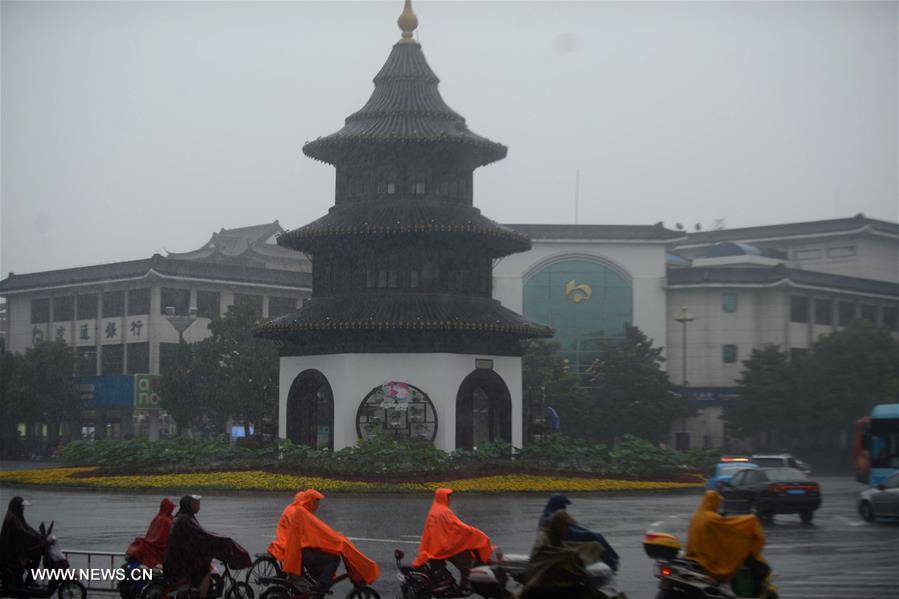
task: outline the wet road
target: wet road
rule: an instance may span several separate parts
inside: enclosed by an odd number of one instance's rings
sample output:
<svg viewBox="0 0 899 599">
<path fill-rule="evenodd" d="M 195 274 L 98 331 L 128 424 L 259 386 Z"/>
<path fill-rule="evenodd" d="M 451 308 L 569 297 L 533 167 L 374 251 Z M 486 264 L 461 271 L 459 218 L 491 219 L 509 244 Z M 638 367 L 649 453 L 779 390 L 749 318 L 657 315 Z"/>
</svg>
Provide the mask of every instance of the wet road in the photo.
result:
<svg viewBox="0 0 899 599">
<path fill-rule="evenodd" d="M 767 537 L 766 556 L 776 572 L 775 582 L 784 598 L 878 599 L 899 596 L 896 567 L 899 562 L 899 522 L 868 524 L 858 519 L 854 502 L 861 486 L 848 477 L 821 477 L 824 501 L 811 526 L 801 525 L 797 516 L 779 516 L 765 526 Z M 699 491 L 687 493 L 625 494 L 575 494 L 569 510 L 581 524 L 603 532 L 622 557 L 618 587 L 637 599 L 655 597 L 652 561 L 644 555 L 640 542 L 644 531 L 656 522 L 684 539 L 686 527 L 700 496 Z M 144 532 L 162 497 L 156 494 L 0 488 L 0 500 L 4 506 L 13 494 L 25 495 L 34 503 L 25 513 L 31 523 L 56 519 L 56 533 L 65 549 L 123 551 L 133 537 Z M 392 550 L 401 546 L 410 557 L 416 551 L 418 534 L 431 501 L 423 496 L 351 495 L 332 494 L 322 502 L 318 516 L 355 540 L 360 549 L 382 565 L 382 577 L 375 586 L 383 597 L 393 597 L 397 590 Z M 252 553 L 264 551 L 271 539 L 278 516 L 292 494 L 206 494 L 199 519 L 208 530 L 234 537 Z M 459 495 L 453 506 L 462 519 L 486 531 L 507 552 L 528 552 L 534 539 L 536 523 L 547 497 L 526 495 Z"/>
</svg>

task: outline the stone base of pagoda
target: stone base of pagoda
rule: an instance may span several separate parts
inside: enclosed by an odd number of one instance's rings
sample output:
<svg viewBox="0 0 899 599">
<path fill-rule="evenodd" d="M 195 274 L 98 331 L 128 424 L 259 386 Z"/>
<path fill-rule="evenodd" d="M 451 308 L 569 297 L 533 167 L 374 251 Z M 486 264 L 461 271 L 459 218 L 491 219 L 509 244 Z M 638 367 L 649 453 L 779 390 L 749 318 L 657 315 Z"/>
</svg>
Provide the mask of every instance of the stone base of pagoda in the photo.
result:
<svg viewBox="0 0 899 599">
<path fill-rule="evenodd" d="M 440 353 L 386 354 L 338 354 L 282 357 L 280 361 L 279 408 L 279 436 L 295 443 L 336 450 L 356 444 L 360 435 L 372 435 L 374 431 L 431 438 L 437 448 L 447 451 L 484 442 L 490 438 L 507 440 L 517 447 L 522 446 L 522 362 L 520 357 Z"/>
</svg>

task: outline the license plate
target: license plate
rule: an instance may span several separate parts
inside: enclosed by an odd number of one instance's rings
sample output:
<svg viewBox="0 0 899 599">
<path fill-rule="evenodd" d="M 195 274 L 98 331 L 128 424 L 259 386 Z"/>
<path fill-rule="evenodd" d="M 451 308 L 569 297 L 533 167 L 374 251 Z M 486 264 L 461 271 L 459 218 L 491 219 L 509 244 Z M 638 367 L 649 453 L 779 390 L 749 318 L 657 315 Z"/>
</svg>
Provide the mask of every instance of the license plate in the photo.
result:
<svg viewBox="0 0 899 599">
<path fill-rule="evenodd" d="M 790 489 L 786 491 L 786 493 L 792 495 L 803 495 L 807 492 L 805 490 L 797 489 Z"/>
</svg>

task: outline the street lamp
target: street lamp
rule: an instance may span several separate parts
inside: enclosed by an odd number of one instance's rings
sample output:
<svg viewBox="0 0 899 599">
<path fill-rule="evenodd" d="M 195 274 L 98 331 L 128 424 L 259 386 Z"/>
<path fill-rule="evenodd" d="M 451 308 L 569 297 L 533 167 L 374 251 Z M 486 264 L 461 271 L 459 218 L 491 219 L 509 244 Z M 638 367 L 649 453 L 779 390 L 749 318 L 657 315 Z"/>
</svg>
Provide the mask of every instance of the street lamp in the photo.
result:
<svg viewBox="0 0 899 599">
<path fill-rule="evenodd" d="M 678 315 L 674 320 L 682 324 L 682 385 L 686 393 L 687 381 L 686 373 L 687 371 L 687 343 L 686 338 L 687 324 L 696 318 L 689 316 L 687 306 L 682 306 Z"/>
<path fill-rule="evenodd" d="M 678 315 L 674 320 L 682 324 L 682 377 L 681 377 L 683 392 L 683 396 L 686 400 L 687 392 L 687 324 L 696 319 L 689 315 L 687 306 L 682 306 Z M 686 416 L 682 416 L 681 423 L 682 433 L 685 432 L 686 424 Z"/>
<path fill-rule="evenodd" d="M 187 316 L 181 315 L 176 315 L 176 311 L 174 306 L 165 306 L 165 314 L 166 318 L 177 331 L 179 335 L 179 344 L 184 343 L 183 334 L 197 319 L 197 307 L 190 307 L 189 312 Z"/>
<path fill-rule="evenodd" d="M 177 331 L 179 335 L 179 353 L 184 344 L 183 334 L 197 319 L 197 307 L 190 307 L 187 316 L 176 314 L 176 310 L 174 306 L 165 306 L 165 317 L 169 322 Z M 159 422 L 157 412 L 151 411 L 149 418 L 149 428 L 148 435 L 150 441 L 156 441 L 159 437 Z"/>
</svg>

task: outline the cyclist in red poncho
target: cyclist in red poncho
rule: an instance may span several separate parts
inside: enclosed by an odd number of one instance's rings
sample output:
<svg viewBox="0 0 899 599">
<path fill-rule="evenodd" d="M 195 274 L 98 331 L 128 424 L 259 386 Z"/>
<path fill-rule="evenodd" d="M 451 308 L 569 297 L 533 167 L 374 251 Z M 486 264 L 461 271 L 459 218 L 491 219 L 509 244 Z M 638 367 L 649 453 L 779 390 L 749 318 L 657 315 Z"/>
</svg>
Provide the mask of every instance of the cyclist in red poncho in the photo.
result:
<svg viewBox="0 0 899 599">
<path fill-rule="evenodd" d="M 425 522 L 418 554 L 412 563 L 413 567 L 421 567 L 433 560 L 447 560 L 460 570 L 460 587 L 467 588 L 469 572 L 476 558 L 481 562 L 485 562 L 489 559 L 493 549 L 489 537 L 478 529 L 462 522 L 449 507 L 452 490 L 447 488 L 440 488 L 435 491 L 435 496 Z"/>
<path fill-rule="evenodd" d="M 169 534 L 173 519 L 172 515 L 175 505 L 170 499 L 164 497 L 160 504 L 160 510 L 150 524 L 144 537 L 136 537 L 126 550 L 126 555 L 147 567 L 153 568 L 162 563 Z"/>
<path fill-rule="evenodd" d="M 345 536 L 334 530 L 313 514 L 324 495 L 313 489 L 296 493 L 294 500 L 282 513 L 276 529 L 276 540 L 269 545 L 268 552 L 282 563 L 283 572 L 297 576 L 302 574 L 304 564 L 316 578 L 318 589 L 323 590 L 329 587 L 342 557 L 345 561 L 348 573 L 353 581 L 371 584 L 379 578 L 380 572 L 378 565 L 359 551 Z"/>
</svg>

